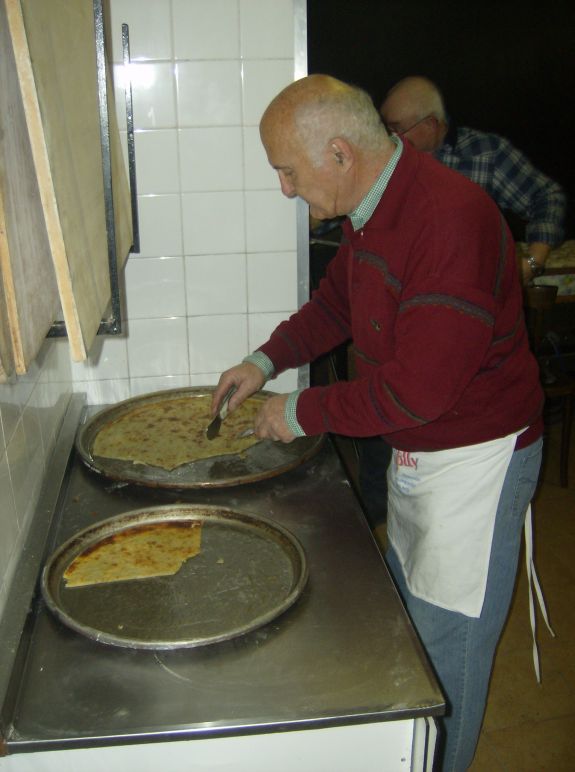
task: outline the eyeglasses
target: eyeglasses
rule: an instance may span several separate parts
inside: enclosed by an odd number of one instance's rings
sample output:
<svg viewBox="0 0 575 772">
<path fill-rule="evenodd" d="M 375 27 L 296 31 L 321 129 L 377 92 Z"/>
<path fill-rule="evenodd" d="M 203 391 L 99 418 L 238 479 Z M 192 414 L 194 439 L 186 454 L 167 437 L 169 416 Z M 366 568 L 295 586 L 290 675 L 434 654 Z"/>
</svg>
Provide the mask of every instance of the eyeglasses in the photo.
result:
<svg viewBox="0 0 575 772">
<path fill-rule="evenodd" d="M 414 123 L 406 129 L 394 129 L 388 126 L 387 127 L 389 132 L 394 134 L 400 137 L 408 133 L 425 121 L 430 118 L 435 117 L 429 113 Z"/>
</svg>

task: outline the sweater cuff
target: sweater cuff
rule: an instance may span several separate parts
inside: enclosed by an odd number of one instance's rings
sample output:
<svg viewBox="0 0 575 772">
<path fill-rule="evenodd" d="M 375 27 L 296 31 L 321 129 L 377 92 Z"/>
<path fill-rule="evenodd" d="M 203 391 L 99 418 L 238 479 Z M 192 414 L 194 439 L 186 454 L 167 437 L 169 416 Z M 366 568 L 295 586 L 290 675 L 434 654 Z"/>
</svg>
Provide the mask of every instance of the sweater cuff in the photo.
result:
<svg viewBox="0 0 575 772">
<path fill-rule="evenodd" d="M 296 437 L 306 436 L 305 432 L 302 428 L 297 419 L 297 401 L 300 393 L 299 389 L 289 394 L 285 406 L 284 415 L 287 426 Z"/>
<path fill-rule="evenodd" d="M 260 351 L 257 351 L 245 357 L 242 361 L 246 363 L 250 363 L 256 365 L 262 372 L 266 381 L 270 379 L 275 374 L 275 369 L 271 360 L 267 355 Z"/>
</svg>

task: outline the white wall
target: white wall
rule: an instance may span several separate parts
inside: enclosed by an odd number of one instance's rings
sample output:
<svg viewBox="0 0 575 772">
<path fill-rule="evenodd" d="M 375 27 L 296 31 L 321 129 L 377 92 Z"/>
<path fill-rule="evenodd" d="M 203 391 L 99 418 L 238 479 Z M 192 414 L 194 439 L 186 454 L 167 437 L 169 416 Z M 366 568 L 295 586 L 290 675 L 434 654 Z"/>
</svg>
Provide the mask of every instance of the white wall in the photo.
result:
<svg viewBox="0 0 575 772">
<path fill-rule="evenodd" d="M 25 376 L 13 377 L 5 384 L 0 385 L 0 615 L 3 608 L 19 555 L 34 512 L 47 464 L 50 458 L 59 429 L 72 392 L 71 368 L 67 341 L 46 340 L 38 358 Z"/>
<path fill-rule="evenodd" d="M 75 389 L 86 391 L 91 404 L 114 402 L 151 390 L 216 383 L 221 371 L 234 364 L 266 340 L 273 327 L 297 308 L 296 203 L 281 196 L 276 174 L 270 168 L 259 140 L 258 121 L 271 98 L 294 78 L 294 0 L 111 0 L 116 98 L 120 117 L 125 111 L 121 24 L 129 24 L 141 245 L 141 252 L 130 256 L 125 273 L 126 315 L 125 336 L 98 340 L 88 362 L 72 366 Z M 288 373 L 269 386 L 284 392 L 297 386 L 296 373 Z"/>
</svg>

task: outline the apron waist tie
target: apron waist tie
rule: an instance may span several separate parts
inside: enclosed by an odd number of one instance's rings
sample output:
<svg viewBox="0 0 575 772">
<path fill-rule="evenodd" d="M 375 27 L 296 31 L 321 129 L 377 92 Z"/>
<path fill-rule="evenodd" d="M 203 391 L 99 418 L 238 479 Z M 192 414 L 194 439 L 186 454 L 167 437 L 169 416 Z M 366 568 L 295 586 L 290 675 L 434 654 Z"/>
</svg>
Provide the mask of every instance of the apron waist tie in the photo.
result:
<svg viewBox="0 0 575 772">
<path fill-rule="evenodd" d="M 532 514 L 531 505 L 529 505 L 526 514 L 524 529 L 525 541 L 525 549 L 529 599 L 529 609 L 530 619 L 533 641 L 533 657 L 535 673 L 538 683 L 541 683 L 540 664 L 540 659 L 536 637 L 536 615 L 533 589 L 534 587 L 542 615 L 550 634 L 555 638 L 555 634 L 549 622 L 545 601 L 537 574 L 534 561 L 533 552 L 533 537 Z"/>
</svg>

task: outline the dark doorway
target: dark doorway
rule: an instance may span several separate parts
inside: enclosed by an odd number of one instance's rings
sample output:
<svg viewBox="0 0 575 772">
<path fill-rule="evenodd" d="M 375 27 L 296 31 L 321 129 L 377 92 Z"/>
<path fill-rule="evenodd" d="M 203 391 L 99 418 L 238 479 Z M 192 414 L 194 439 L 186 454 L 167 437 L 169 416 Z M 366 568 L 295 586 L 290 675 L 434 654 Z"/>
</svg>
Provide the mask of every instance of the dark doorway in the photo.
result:
<svg viewBox="0 0 575 772">
<path fill-rule="evenodd" d="M 561 184 L 570 199 L 566 238 L 575 238 L 575 155 L 571 114 L 575 97 L 575 3 L 571 0 L 555 0 L 536 6 L 528 6 L 518 0 L 484 0 L 480 3 L 463 3 L 458 0 L 308 0 L 308 68 L 310 73 L 325 72 L 367 89 L 378 107 L 388 88 L 401 78 L 411 74 L 425 75 L 436 81 L 444 93 L 447 109 L 459 123 L 506 136 L 539 168 Z"/>
</svg>

